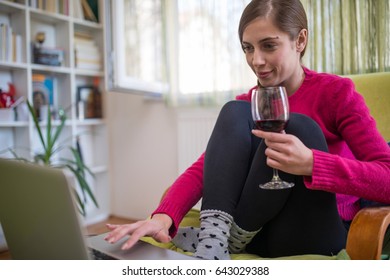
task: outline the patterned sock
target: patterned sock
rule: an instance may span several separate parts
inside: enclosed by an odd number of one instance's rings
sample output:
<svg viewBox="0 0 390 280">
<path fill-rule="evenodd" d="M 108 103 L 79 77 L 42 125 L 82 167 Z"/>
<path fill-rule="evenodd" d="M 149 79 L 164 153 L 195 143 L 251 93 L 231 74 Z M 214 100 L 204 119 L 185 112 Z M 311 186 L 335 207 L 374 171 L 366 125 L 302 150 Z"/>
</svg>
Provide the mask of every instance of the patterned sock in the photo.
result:
<svg viewBox="0 0 390 280">
<path fill-rule="evenodd" d="M 219 260 L 224 259 L 230 259 L 228 248 L 228 240 L 229 236 L 230 228 L 232 224 L 233 220 L 232 216 L 222 211 L 216 210 L 202 210 L 200 215 L 200 219 L 201 225 L 199 235 L 199 242 L 195 251 L 194 256 L 201 259 Z"/>
<path fill-rule="evenodd" d="M 235 223 L 233 222 L 232 226 L 230 230 L 229 244 L 228 246 L 230 253 L 236 254 L 241 253 L 245 250 L 246 246 L 250 243 L 253 238 L 261 229 L 261 227 L 259 230 L 255 231 L 247 231 L 241 228 Z"/>
<path fill-rule="evenodd" d="M 179 228 L 177 233 L 175 237 L 172 240 L 176 247 L 180 248 L 184 251 L 186 252 L 190 252 L 194 253 L 198 244 L 198 240 L 199 236 L 200 228 L 188 227 L 183 227 Z"/>
</svg>

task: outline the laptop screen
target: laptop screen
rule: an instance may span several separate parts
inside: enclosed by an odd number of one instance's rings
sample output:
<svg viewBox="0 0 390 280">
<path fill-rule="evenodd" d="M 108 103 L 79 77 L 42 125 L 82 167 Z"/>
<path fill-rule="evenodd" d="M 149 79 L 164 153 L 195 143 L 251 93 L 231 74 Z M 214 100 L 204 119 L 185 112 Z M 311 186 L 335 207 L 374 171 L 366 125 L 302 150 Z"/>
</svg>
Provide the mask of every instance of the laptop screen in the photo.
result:
<svg viewBox="0 0 390 280">
<path fill-rule="evenodd" d="M 61 170 L 13 160 L 0 159 L 0 176 L 1 180 L 0 193 L 0 220 L 11 256 L 15 259 L 87 259 L 88 254 L 83 237 L 82 229 L 76 208 L 72 197 L 72 193 L 66 177 Z"/>
</svg>

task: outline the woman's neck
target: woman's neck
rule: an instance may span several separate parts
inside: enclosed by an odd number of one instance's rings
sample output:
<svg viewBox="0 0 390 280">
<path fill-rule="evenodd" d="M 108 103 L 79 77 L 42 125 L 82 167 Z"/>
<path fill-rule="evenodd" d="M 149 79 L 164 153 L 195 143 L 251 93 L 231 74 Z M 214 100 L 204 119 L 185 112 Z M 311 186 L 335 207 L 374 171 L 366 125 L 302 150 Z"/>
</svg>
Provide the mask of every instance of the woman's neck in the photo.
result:
<svg viewBox="0 0 390 280">
<path fill-rule="evenodd" d="M 305 77 L 305 72 L 302 66 L 301 66 L 297 72 L 291 77 L 289 85 L 286 85 L 286 88 L 288 96 L 291 96 L 300 88 L 304 81 Z"/>
</svg>

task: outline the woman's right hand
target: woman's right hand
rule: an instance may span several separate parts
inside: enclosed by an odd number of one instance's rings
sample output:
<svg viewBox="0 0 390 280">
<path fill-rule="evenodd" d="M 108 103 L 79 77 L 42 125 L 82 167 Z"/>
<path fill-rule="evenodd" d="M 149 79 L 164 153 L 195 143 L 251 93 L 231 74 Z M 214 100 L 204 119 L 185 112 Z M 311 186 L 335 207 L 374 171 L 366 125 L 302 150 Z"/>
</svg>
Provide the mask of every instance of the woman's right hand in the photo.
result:
<svg viewBox="0 0 390 280">
<path fill-rule="evenodd" d="M 169 235 L 169 229 L 172 224 L 172 219 L 168 215 L 164 214 L 155 214 L 151 219 L 140 221 L 130 224 L 123 224 L 119 225 L 109 224 L 106 225 L 110 232 L 105 238 L 106 241 L 110 243 L 114 243 L 121 239 L 127 235 L 130 235 L 127 241 L 122 245 L 122 250 L 130 249 L 140 238 L 145 236 L 149 236 L 159 242 L 166 243 L 171 241 L 171 237 Z"/>
</svg>

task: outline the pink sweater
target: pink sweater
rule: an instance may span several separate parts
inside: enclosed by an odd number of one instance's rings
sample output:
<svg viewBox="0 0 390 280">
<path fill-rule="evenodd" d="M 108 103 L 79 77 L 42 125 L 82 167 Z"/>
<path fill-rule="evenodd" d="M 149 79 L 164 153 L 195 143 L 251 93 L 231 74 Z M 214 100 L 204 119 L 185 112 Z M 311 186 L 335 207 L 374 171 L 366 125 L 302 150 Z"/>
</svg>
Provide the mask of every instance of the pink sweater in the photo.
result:
<svg viewBox="0 0 390 280">
<path fill-rule="evenodd" d="M 352 220 L 360 208 L 359 197 L 385 203 L 390 203 L 390 148 L 378 131 L 374 120 L 371 116 L 362 96 L 356 92 L 352 80 L 329 74 L 321 74 L 304 68 L 306 77 L 303 83 L 296 93 L 289 97 L 290 111 L 307 115 L 316 121 L 322 129 L 327 141 L 329 153 L 313 150 L 314 162 L 312 177 L 304 177 L 305 187 L 315 190 L 322 190 L 336 193 L 339 215 L 346 221 Z M 153 213 L 167 213 L 173 220 L 173 224 L 170 234 L 174 236 L 179 224 L 184 216 L 198 201 L 202 197 L 204 153 L 199 159 L 180 176 L 171 187 L 165 198 Z M 252 88 L 248 93 L 239 95 L 236 99 L 250 102 Z"/>
</svg>

